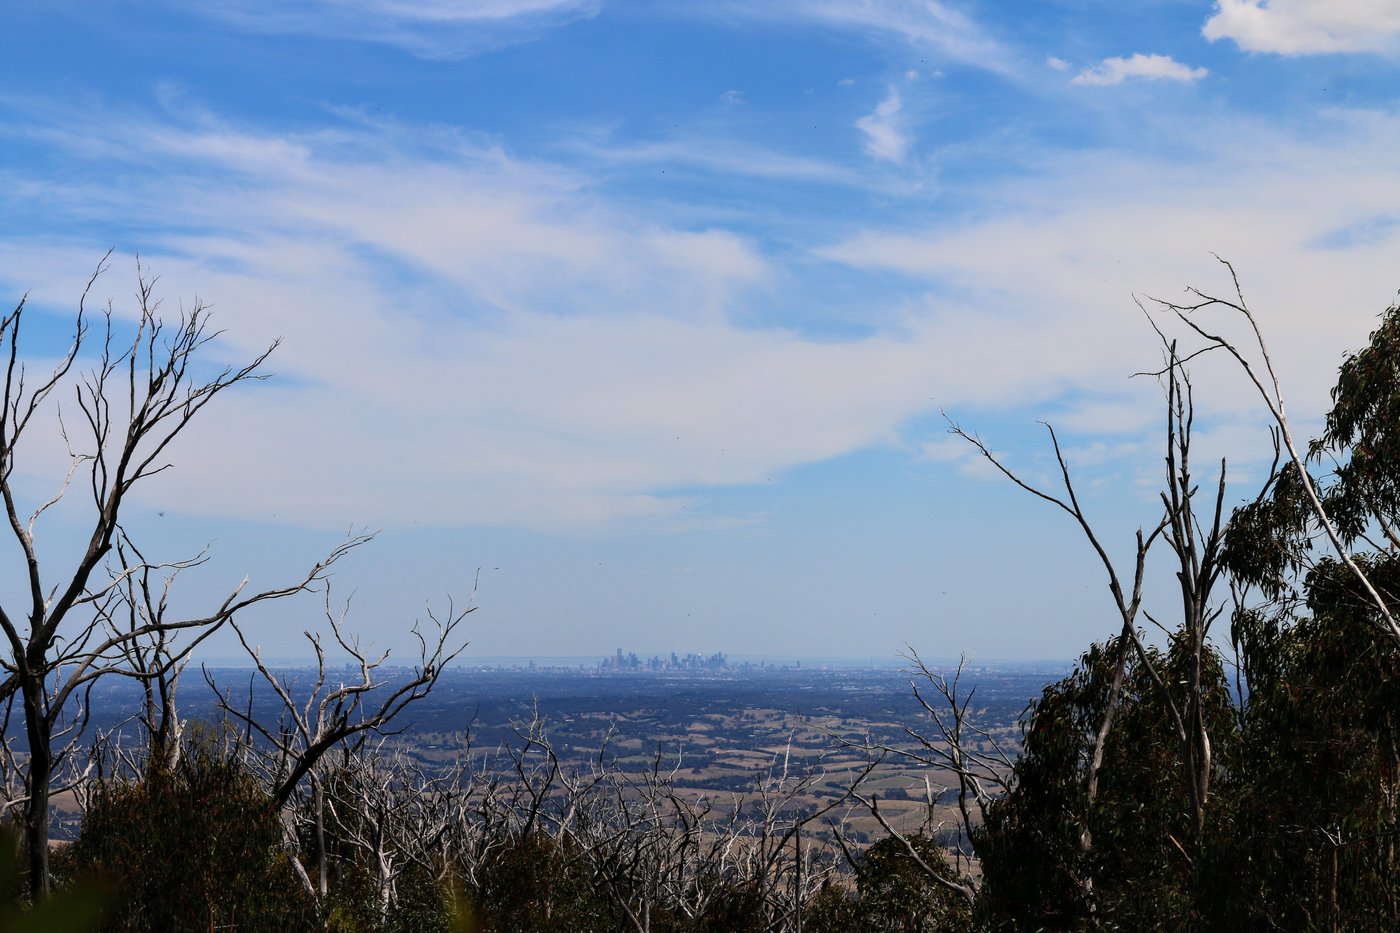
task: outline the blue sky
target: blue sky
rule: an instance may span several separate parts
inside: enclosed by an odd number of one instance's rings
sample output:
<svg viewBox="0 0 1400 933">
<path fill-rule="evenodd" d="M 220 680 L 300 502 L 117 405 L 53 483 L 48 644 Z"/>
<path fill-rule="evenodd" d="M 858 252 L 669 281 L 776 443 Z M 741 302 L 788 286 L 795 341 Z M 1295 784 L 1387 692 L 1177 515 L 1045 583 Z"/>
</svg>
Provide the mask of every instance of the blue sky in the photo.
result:
<svg viewBox="0 0 1400 933">
<path fill-rule="evenodd" d="M 351 623 L 376 645 L 400 648 L 405 623 L 479 578 L 472 655 L 601 655 L 614 649 L 891 658 L 907 643 L 928 655 L 1062 659 L 1115 627 L 1105 588 L 1073 526 L 997 479 L 946 432 L 945 409 L 1037 482 L 1053 480 L 1040 418 L 1061 430 L 1096 519 L 1121 546 L 1155 516 L 1161 393 L 1151 380 L 1129 378 L 1160 355 L 1133 297 L 1229 286 L 1212 252 L 1234 261 L 1275 353 L 1300 427 L 1319 417 L 1342 351 L 1358 347 L 1395 292 L 1400 209 L 1400 4 L 1378 0 L 957 2 L 774 0 L 765 3 L 551 0 L 138 3 L 95 0 L 6 7 L 0 18 L 0 278 L 11 301 L 27 290 L 39 316 L 31 347 L 40 356 L 59 346 L 83 281 L 106 249 L 116 250 L 97 291 L 128 312 L 137 252 L 158 276 L 168 306 L 204 298 L 225 330 L 210 361 L 241 361 L 281 336 L 268 381 L 226 397 L 175 453 L 176 469 L 150 485 L 130 520 L 173 556 L 213 540 L 217 557 L 185 590 L 192 604 L 247 574 L 269 585 L 310 563 L 349 527 L 381 529 L 379 540 L 341 565 L 336 590 L 355 594 Z M 1240 497 L 1263 468 L 1263 412 L 1228 365 L 1198 365 L 1201 458 L 1229 456 Z M 271 654 L 292 654 L 314 601 L 248 620 Z M 53 437 L 30 450 L 20 477 L 36 497 L 62 478 L 62 453 Z M 75 517 L 57 513 L 42 539 L 60 553 Z"/>
</svg>

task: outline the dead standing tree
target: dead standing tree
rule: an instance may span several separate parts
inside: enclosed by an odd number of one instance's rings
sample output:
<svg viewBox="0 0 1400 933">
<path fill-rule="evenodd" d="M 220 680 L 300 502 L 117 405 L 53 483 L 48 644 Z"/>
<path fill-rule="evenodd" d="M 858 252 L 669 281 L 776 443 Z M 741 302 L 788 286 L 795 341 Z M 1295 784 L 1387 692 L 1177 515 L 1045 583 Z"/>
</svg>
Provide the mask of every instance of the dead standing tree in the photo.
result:
<svg viewBox="0 0 1400 933">
<path fill-rule="evenodd" d="M 243 581 L 206 614 L 175 617 L 161 609 L 156 615 L 132 614 L 130 581 L 162 566 L 174 572 L 192 561 L 150 565 L 129 542 L 120 519 L 134 487 L 167 469 L 170 446 L 212 400 L 234 385 L 262 378 L 257 371 L 276 344 L 245 365 L 207 372 L 201 356 L 218 333 L 209 330 L 207 306 L 197 302 L 170 324 L 161 319 L 153 276 L 138 266 L 137 309 L 130 329 L 119 324 L 110 304 L 97 316 L 86 309 L 89 292 L 106 265 L 105 258 L 84 288 L 69 346 L 46 376 L 31 381 L 20 351 L 26 300 L 0 319 L 0 363 L 4 368 L 0 413 L 0 499 L 22 562 L 15 577 L 23 582 L 22 605 L 0 605 L 1 668 L 0 701 L 21 703 L 28 748 L 23 819 L 32 895 L 41 899 L 49 891 L 48 838 L 50 785 L 66 749 L 62 736 L 75 737 L 85 723 L 85 694 L 99 677 L 127 668 L 126 645 L 157 635 L 183 633 L 196 640 L 218 628 L 250 605 L 293 595 L 312 587 L 352 543 L 338 547 L 294 584 L 245 595 Z M 20 503 L 29 497 L 15 473 L 21 446 L 33 426 L 71 385 L 78 416 L 66 418 L 58 408 L 59 431 L 68 447 L 70 466 L 59 489 L 31 510 Z M 71 562 L 50 561 L 36 544 L 37 521 L 69 493 L 76 481 L 90 495 L 87 540 Z"/>
<path fill-rule="evenodd" d="M 1308 470 L 1308 457 L 1301 451 L 1293 436 L 1279 378 L 1271 355 L 1253 311 L 1247 302 L 1233 264 L 1217 257 L 1230 275 L 1234 297 L 1221 297 L 1192 288 L 1187 290 L 1191 300 L 1180 302 L 1150 299 L 1159 309 L 1172 315 L 1206 343 L 1200 351 L 1221 350 L 1233 357 L 1265 404 L 1293 470 L 1291 479 L 1297 483 L 1320 532 L 1345 568 L 1357 582 L 1377 612 L 1377 626 L 1394 645 L 1400 646 L 1400 623 L 1386 598 L 1378 589 L 1349 546 L 1357 535 L 1346 533 L 1332 517 L 1316 482 Z M 1231 311 L 1246 322 L 1255 347 L 1248 348 L 1199 323 L 1200 312 Z M 1384 526 L 1393 547 L 1400 539 L 1393 529 Z M 1311 455 L 1320 454 L 1326 447 L 1318 444 Z M 1384 523 L 1377 509 L 1371 517 Z M 1331 437 L 1333 443 L 1341 438 Z"/>
<path fill-rule="evenodd" d="M 451 777 L 430 777 L 402 752 L 386 753 L 382 741 L 373 747 L 363 747 L 356 753 L 346 751 L 322 783 L 328 827 L 339 844 L 342 860 L 358 863 L 370 883 L 380 925 L 385 925 L 398 894 L 398 883 L 406 869 L 414 865 L 425 868 L 436 881 L 445 869 L 433 856 L 448 830 L 446 819 L 450 811 L 439 797 L 456 789 Z"/>
<path fill-rule="evenodd" d="M 287 811 L 290 840 L 299 813 L 309 819 L 317 879 L 313 881 L 297 858 L 291 861 L 306 892 L 322 900 L 328 894 L 329 870 L 326 846 L 326 798 L 321 763 L 334 748 L 374 735 L 387 735 L 392 721 L 410 705 L 431 692 L 445 668 L 467 645 L 458 636 L 459 627 L 475 605 L 460 610 L 450 603 L 442 619 L 429 610 L 430 634 L 417 622 L 410 629 L 419 650 L 413 668 L 395 673 L 384 667 L 390 653 L 370 655 L 344 627 L 344 611 L 334 611 L 328 586 L 325 595 L 325 620 L 336 645 L 350 660 L 351 676 L 336 682 L 328 671 L 326 650 L 319 633 L 305 632 L 317 660 L 316 674 L 308 689 L 269 669 L 236 621 L 230 624 L 255 665 L 259 680 L 274 693 L 282 709 L 277 726 L 261 722 L 253 710 L 252 686 L 246 708 L 231 701 L 229 692 L 219 690 L 206 670 L 206 677 L 225 716 L 262 739 L 270 756 L 266 777 L 274 806 L 286 809 L 309 784 L 309 799 Z"/>
<path fill-rule="evenodd" d="M 1166 540 L 1176 562 L 1176 575 L 1181 593 L 1181 620 L 1175 631 L 1144 613 L 1163 633 L 1178 640 L 1186 658 L 1185 671 L 1160 672 L 1134 632 L 1134 647 L 1139 660 L 1165 704 L 1180 750 L 1194 832 L 1193 844 L 1199 846 L 1204 829 L 1214 767 L 1209 678 L 1211 628 L 1225 608 L 1213 599 L 1213 591 L 1225 569 L 1223 559 L 1228 520 L 1226 516 L 1226 460 L 1222 457 L 1209 512 L 1200 514 L 1195 505 L 1199 490 L 1191 469 L 1191 445 L 1195 416 L 1192 383 L 1176 344 L 1157 329 L 1164 348 L 1165 367 L 1150 374 L 1163 380 L 1166 397 L 1166 487 L 1160 495 L 1167 521 Z M 1262 501 L 1276 477 L 1281 448 L 1274 433 L 1274 461 L 1254 502 Z"/>
<path fill-rule="evenodd" d="M 1121 706 L 1125 677 L 1131 662 L 1140 665 L 1161 697 L 1179 748 L 1188 804 L 1197 843 L 1204 829 L 1214 767 L 1206 672 L 1211 660 L 1210 629 L 1223 610 L 1211 597 L 1223 569 L 1221 561 L 1226 525 L 1226 463 L 1222 457 L 1209 512 L 1202 516 L 1195 505 L 1199 490 L 1191 468 L 1191 444 L 1195 415 L 1190 379 L 1175 344 L 1158 329 L 1164 352 L 1164 367 L 1150 374 L 1162 380 L 1166 404 L 1165 486 L 1160 496 L 1163 512 L 1151 531 L 1137 530 L 1130 589 L 1083 511 L 1065 455 L 1053 428 L 1046 424 L 1064 492 L 1058 496 L 1031 485 L 1002 463 L 981 439 L 951 422 L 950 432 L 970 442 L 979 453 L 1017 486 L 1071 515 L 1106 572 L 1110 591 L 1121 622 L 1106 703 L 1088 743 L 1084 775 L 1085 812 L 1079 814 L 1079 845 L 1085 854 L 1094 846 L 1089 819 L 1096 802 L 1105 749 Z M 956 701 L 956 677 L 952 686 L 920 665 L 923 674 L 953 710 L 946 721 L 935 714 L 939 740 L 950 748 L 931 763 L 957 777 L 964 835 L 971 837 L 973 811 L 966 805 L 969 798 L 983 808 L 988 800 L 984 788 L 997 763 L 970 751 L 965 744 L 966 709 Z M 1182 604 L 1182 617 L 1176 628 L 1168 628 L 1142 609 L 1148 554 L 1158 538 L 1164 538 L 1174 557 Z M 1185 677 L 1163 670 L 1148 650 L 1138 623 L 1139 615 L 1159 628 L 1185 652 Z M 1092 909 L 1094 895 L 1092 876 L 1077 879 Z"/>
<path fill-rule="evenodd" d="M 1103 763 L 1104 747 L 1119 709 L 1124 679 L 1133 645 L 1140 646 L 1137 636 L 1137 621 L 1142 604 L 1148 554 L 1154 543 L 1170 525 L 1171 515 L 1164 515 L 1148 533 L 1141 528 L 1136 531 L 1131 590 L 1126 588 L 1115 564 L 1081 506 L 1065 456 L 1053 427 L 1046 425 L 1065 493 L 1063 498 L 1030 485 L 1002 463 L 978 436 L 965 432 L 956 422 L 950 422 L 949 432 L 970 442 L 984 458 L 1017 486 L 1069 514 L 1075 521 L 1101 563 L 1107 575 L 1110 592 L 1121 621 L 1113 677 L 1109 687 L 1108 700 L 1090 743 L 1085 779 L 1085 799 L 1091 809 L 1098 794 L 1099 773 Z M 1080 819 L 1080 846 L 1086 853 L 1093 845 L 1086 812 Z M 1092 877 L 1080 880 L 1086 892 L 1092 897 Z"/>
<path fill-rule="evenodd" d="M 974 838 L 974 828 L 985 821 L 987 808 L 1006 789 L 1013 766 L 1012 758 L 991 733 L 977 726 L 970 707 L 977 688 L 961 693 L 961 683 L 967 660 L 963 657 L 951 677 L 930 668 L 912 648 L 905 657 L 912 663 L 911 691 L 933 727 L 932 733 L 913 728 L 904 729 L 913 746 L 866 742 L 845 744 L 863 751 L 876 763 L 888 757 L 952 777 L 956 782 L 959 819 L 958 844 L 950 875 L 927 863 L 908 835 L 894 826 L 880 809 L 879 797 L 852 790 L 852 797 L 869 810 L 884 831 L 895 840 L 929 880 L 971 905 L 975 900 L 979 884 L 978 875 L 966 857 Z M 926 777 L 928 820 L 932 822 L 937 795 Z M 928 696 L 920 681 L 932 687 L 937 697 Z"/>
<path fill-rule="evenodd" d="M 710 929 L 718 912 L 732 928 L 776 931 L 801 929 L 801 905 L 838 871 L 840 855 L 831 845 L 815 844 L 802 833 L 846 805 L 847 794 L 813 805 L 809 798 L 833 776 L 825 770 L 793 767 L 788 754 L 777 754 L 771 768 L 757 779 L 755 792 L 711 795 L 678 784 L 683 759 L 656 754 L 649 768 L 629 773 L 609 753 L 612 729 L 586 761 L 563 761 L 549 734 L 549 725 L 536 709 L 530 719 L 514 724 L 514 739 L 479 764 L 463 763 L 475 773 L 471 780 L 454 779 L 451 786 L 465 788 L 451 804 L 460 815 L 443 841 L 469 891 L 489 888 L 493 862 L 512 849 L 545 839 L 558 857 L 550 871 L 580 878 L 608 909 L 617 928 L 643 933 L 675 924 Z M 552 892 L 522 890 L 523 899 L 541 901 L 537 925 L 558 924 Z M 842 782 L 857 789 L 879 763 L 874 761 Z"/>
</svg>

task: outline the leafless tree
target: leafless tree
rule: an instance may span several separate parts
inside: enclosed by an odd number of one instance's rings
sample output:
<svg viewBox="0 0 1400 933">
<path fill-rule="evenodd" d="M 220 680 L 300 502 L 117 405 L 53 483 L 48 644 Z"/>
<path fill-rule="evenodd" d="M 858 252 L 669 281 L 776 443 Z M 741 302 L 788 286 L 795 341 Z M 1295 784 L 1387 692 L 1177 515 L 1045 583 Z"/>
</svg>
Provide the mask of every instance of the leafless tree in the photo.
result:
<svg viewBox="0 0 1400 933">
<path fill-rule="evenodd" d="M 951 676 L 931 669 L 911 647 L 906 656 L 911 664 L 911 691 L 933 729 L 905 727 L 907 743 L 851 743 L 878 759 L 889 758 L 903 761 L 936 774 L 950 776 L 956 782 L 959 819 L 959 843 L 953 857 L 953 877 L 926 862 L 909 837 L 887 818 L 876 795 L 853 792 L 853 797 L 867 808 L 887 834 L 896 840 L 929 880 L 970 903 L 977 894 L 979 874 L 968 856 L 976 828 L 984 821 L 988 805 L 1008 789 L 1013 765 L 1011 754 L 994 735 L 976 724 L 972 704 L 977 688 L 961 691 L 967 660 L 963 656 Z M 937 794 L 926 778 L 927 822 L 933 820 Z"/>
<path fill-rule="evenodd" d="M 698 794 L 677 786 L 683 756 L 656 754 L 649 768 L 628 771 L 618 766 L 609 753 L 610 733 L 585 760 L 565 762 L 555 748 L 545 719 L 536 710 L 529 719 L 516 723 L 514 741 L 475 764 L 475 779 L 453 781 L 469 794 L 454 803 L 466 817 L 455 829 L 458 838 L 445 848 L 457 855 L 464 880 L 475 886 L 497 852 L 536 836 L 552 839 L 567 866 L 588 878 L 590 886 L 605 898 L 622 928 L 649 933 L 660 909 L 695 920 L 703 917 L 725 890 L 750 892 L 761 902 L 767 918 L 759 929 L 800 930 L 802 904 L 845 863 L 837 846 L 802 842 L 804 830 L 846 809 L 849 797 L 836 793 L 815 806 L 810 801 L 814 791 L 834 776 L 820 767 L 798 770 L 790 755 L 777 755 L 770 769 L 758 777 L 752 794 Z M 841 777 L 856 787 L 874 768 L 869 765 Z"/>
<path fill-rule="evenodd" d="M 27 769 L 24 754 L 17 749 L 18 737 L 13 733 L 12 722 L 14 716 L 15 698 L 12 694 L 0 708 L 0 819 L 13 822 L 14 814 L 22 811 L 28 801 Z"/>
<path fill-rule="evenodd" d="M 964 439 L 1015 485 L 1071 515 L 1104 569 L 1120 625 L 1107 701 L 1091 737 L 1084 777 L 1086 809 L 1080 816 L 1080 847 L 1087 853 L 1093 845 L 1088 819 L 1096 801 L 1105 748 L 1121 705 L 1125 675 L 1131 662 L 1141 666 L 1161 696 L 1180 749 L 1186 797 L 1198 839 L 1204 829 L 1214 764 L 1204 676 L 1210 656 L 1210 629 L 1225 607 L 1213 594 L 1223 571 L 1221 557 L 1228 516 L 1226 509 L 1226 461 L 1222 458 L 1206 512 L 1198 508 L 1199 487 L 1192 470 L 1191 448 L 1195 414 L 1190 377 L 1176 343 L 1159 330 L 1165 365 L 1148 374 L 1161 379 L 1166 403 L 1165 483 L 1160 496 L 1162 511 L 1153 527 L 1136 531 L 1130 585 L 1114 563 L 1081 504 L 1064 451 L 1052 426 L 1046 425 L 1064 492 L 1054 494 L 1032 485 L 1008 468 L 979 437 L 950 422 L 950 432 Z M 935 728 L 931 734 L 910 730 L 918 746 L 912 751 L 885 747 L 888 751 L 920 758 L 934 770 L 951 776 L 956 783 L 962 837 L 969 840 L 994 796 L 1009 789 L 1012 760 L 994 741 L 989 753 L 975 749 L 992 738 L 967 718 L 971 695 L 959 697 L 962 663 L 949 681 L 913 655 L 916 675 L 914 694 Z M 1174 558 L 1181 602 L 1181 619 L 1168 626 L 1142 608 L 1149 553 L 1158 539 L 1164 539 Z M 1186 677 L 1163 671 L 1146 645 L 1138 620 L 1144 619 L 1162 630 L 1185 655 Z M 975 875 L 966 872 L 960 882 L 938 881 L 970 898 L 975 890 Z M 1092 906 L 1093 877 L 1079 879 Z M 876 811 L 877 801 L 866 801 L 888 832 L 894 830 Z M 935 703 L 927 701 L 920 686 L 932 687 Z M 918 858 L 906 839 L 906 850 Z"/>
<path fill-rule="evenodd" d="M 83 290 L 69 346 L 50 370 L 32 379 L 21 352 L 26 299 L 0 319 L 0 363 L 4 368 L 0 413 L 0 496 L 21 560 L 12 578 L 24 581 L 20 605 L 0 605 L 0 632 L 4 645 L 0 702 L 18 696 L 26 737 L 24 824 L 32 893 L 40 899 L 49 892 L 48 835 L 50 788 L 71 743 L 87 724 L 86 694 L 99 677 L 128 669 L 127 645 L 160 633 L 199 640 L 254 604 L 287 597 L 312 587 L 349 546 L 338 547 L 292 584 L 249 594 L 241 583 L 205 614 L 176 616 L 161 603 L 155 616 L 133 615 L 131 580 L 162 568 L 176 570 L 199 560 L 158 564 L 145 560 L 120 521 L 133 489 L 168 468 L 171 445 L 210 402 L 234 385 L 262 378 L 257 372 L 276 344 L 245 365 L 218 369 L 208 376 L 203 355 L 218 333 L 209 329 L 208 307 L 198 302 L 168 323 L 161 316 L 152 275 L 138 266 L 135 321 L 129 328 L 121 324 L 110 305 L 95 315 L 86 308 L 91 290 L 107 264 L 105 258 Z M 22 445 L 34 425 L 48 416 L 55 404 L 59 431 L 69 450 L 69 471 L 57 490 L 33 507 L 15 473 Z M 71 562 L 52 562 L 38 544 L 38 521 L 76 486 L 85 487 L 88 503 L 86 542 Z M 72 408 L 64 412 L 58 397 L 71 390 Z"/>
<path fill-rule="evenodd" d="M 315 674 L 310 685 L 293 684 L 288 674 L 271 671 L 237 622 L 229 624 L 256 666 L 258 678 L 279 700 L 280 716 L 276 725 L 262 721 L 253 709 L 253 686 L 244 705 L 233 701 L 230 691 L 217 687 L 208 671 L 204 672 L 224 715 L 264 742 L 271 758 L 267 771 L 270 797 L 278 808 L 286 807 L 295 795 L 309 789 L 309 805 L 289 808 L 288 814 L 308 813 L 312 824 L 313 860 L 318 878 L 313 882 L 297 858 L 291 860 L 306 891 L 321 899 L 328 894 L 329 874 L 325 836 L 325 786 L 320 766 L 329 752 L 348 742 L 355 743 L 371 735 L 389 735 L 393 721 L 407 708 L 430 693 L 447 665 L 466 647 L 458 632 L 462 623 L 475 606 L 460 609 L 450 603 L 441 619 L 429 608 L 431 631 L 415 622 L 410 631 L 418 645 L 418 656 L 410 669 L 387 668 L 388 652 L 373 656 L 345 628 L 345 608 L 334 609 L 329 586 L 325 592 L 325 620 L 335 646 L 350 659 L 351 678 L 336 679 L 328 666 L 327 651 L 320 632 L 304 632 L 316 658 Z"/>
<path fill-rule="evenodd" d="M 1125 587 L 1124 580 L 1082 507 L 1065 456 L 1054 428 L 1045 424 L 1054 453 L 1064 491 L 1062 495 L 1048 493 L 1028 483 L 1006 466 L 978 436 L 967 432 L 956 423 L 950 421 L 949 432 L 970 442 L 982 456 L 1018 487 L 1059 508 L 1073 518 L 1104 569 L 1108 580 L 1109 590 L 1120 619 L 1120 636 L 1116 641 L 1116 659 L 1107 702 L 1091 742 L 1085 789 L 1088 806 L 1092 807 L 1098 795 L 1099 772 L 1102 766 L 1105 745 L 1119 709 L 1125 673 L 1134 646 L 1141 648 L 1137 633 L 1138 617 L 1142 604 L 1148 557 L 1151 547 L 1170 525 L 1172 516 L 1164 514 L 1149 531 L 1136 530 L 1130 589 Z M 1085 852 L 1093 846 L 1086 813 L 1081 816 L 1080 843 Z M 1092 879 L 1085 879 L 1086 889 L 1092 889 Z"/>
<path fill-rule="evenodd" d="M 1247 302 L 1233 264 L 1216 257 L 1230 274 L 1233 296 L 1222 297 L 1191 288 L 1187 290 L 1191 300 L 1180 302 L 1151 299 L 1159 309 L 1169 313 L 1206 343 L 1200 352 L 1219 349 L 1232 357 L 1244 372 L 1264 402 L 1308 503 L 1328 544 L 1377 609 L 1381 628 L 1393 643 L 1400 646 L 1400 622 L 1361 564 L 1355 559 L 1331 517 L 1307 468 L 1306 459 L 1293 436 L 1279 378 L 1273 360 L 1254 313 Z M 1255 346 L 1248 349 L 1200 323 L 1201 312 L 1228 311 L 1244 318 Z"/>
<path fill-rule="evenodd" d="M 1158 670 L 1135 632 L 1134 646 L 1139 661 L 1165 702 L 1180 749 L 1197 845 L 1204 830 L 1214 766 L 1205 674 L 1210 646 L 1211 629 L 1224 610 L 1224 604 L 1213 595 L 1223 573 L 1223 547 L 1229 521 L 1226 502 L 1227 462 L 1222 458 L 1207 512 L 1196 508 L 1199 489 L 1191 468 L 1191 450 L 1195 413 L 1191 378 L 1175 342 L 1157 329 L 1164 351 L 1165 367 L 1150 374 L 1162 379 L 1166 397 L 1166 485 L 1160 496 L 1167 519 L 1166 541 L 1175 559 L 1181 602 L 1181 617 L 1174 629 L 1145 613 L 1146 617 L 1167 636 L 1178 640 L 1188 662 L 1184 682 Z M 1274 461 L 1255 499 L 1256 503 L 1265 495 L 1277 471 L 1280 452 L 1276 433 Z"/>
<path fill-rule="evenodd" d="M 843 794 L 834 795 L 816 807 L 805 803 L 814 789 L 826 783 L 831 774 L 820 766 L 797 769 L 792 759 L 791 740 L 781 754 L 775 755 L 766 774 L 759 780 L 748 808 L 750 815 L 741 832 L 746 844 L 738 849 L 743 855 L 738 874 L 764 894 L 764 899 L 778 908 L 773 919 L 775 927 L 800 929 L 803 904 L 838 867 L 837 851 L 802 845 L 804 830 L 813 825 L 819 826 L 831 814 L 849 806 L 851 800 L 859 800 L 863 783 L 883 763 L 877 756 L 859 768 L 842 774 Z M 824 850 L 826 856 L 819 860 L 815 856 Z"/>
<path fill-rule="evenodd" d="M 460 795 L 466 790 L 460 780 L 461 773 L 451 768 L 444 774 L 430 775 L 400 750 L 388 750 L 383 739 L 355 750 L 342 746 L 342 754 L 333 756 L 324 779 L 325 827 L 335 836 L 342 859 L 355 862 L 371 880 L 380 923 L 384 923 L 398 897 L 398 884 L 405 871 L 416 865 L 441 884 L 445 880 L 450 863 L 443 844 L 450 834 Z"/>
</svg>

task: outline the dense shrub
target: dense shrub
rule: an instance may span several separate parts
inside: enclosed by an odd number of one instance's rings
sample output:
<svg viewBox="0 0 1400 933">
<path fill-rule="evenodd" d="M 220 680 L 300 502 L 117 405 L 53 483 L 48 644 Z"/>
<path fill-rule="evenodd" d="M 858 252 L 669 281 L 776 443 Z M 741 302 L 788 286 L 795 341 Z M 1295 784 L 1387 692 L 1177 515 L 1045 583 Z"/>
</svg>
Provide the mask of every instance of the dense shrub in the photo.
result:
<svg viewBox="0 0 1400 933">
<path fill-rule="evenodd" d="M 80 836 L 61 858 L 60 870 L 67 874 L 98 873 L 110 879 L 117 893 L 105 930 L 140 932 L 223 929 L 250 933 L 319 928 L 313 903 L 301 891 L 283 848 L 281 827 L 266 795 L 238 761 L 223 757 L 216 749 L 195 744 L 172 770 L 152 770 L 136 781 L 108 780 L 95 785 Z"/>
<path fill-rule="evenodd" d="M 579 933 L 608 933 L 622 927 L 614 921 L 606 901 L 588 881 L 587 875 L 578 861 L 551 838 L 539 833 L 531 833 L 521 838 L 505 840 L 478 866 L 476 883 L 466 888 L 467 903 L 483 933 L 528 933 L 539 930 L 570 930 Z"/>
<path fill-rule="evenodd" d="M 946 852 L 930 837 L 917 834 L 906 839 L 918 854 L 923 866 L 910 855 L 903 841 L 888 837 L 874 844 L 859 857 L 855 873 L 855 890 L 848 890 L 834 884 L 826 884 L 808 901 L 803 927 L 804 933 L 955 933 L 969 929 L 973 920 L 967 899 L 929 877 L 926 866 L 951 883 L 956 879 L 946 863 Z"/>
</svg>

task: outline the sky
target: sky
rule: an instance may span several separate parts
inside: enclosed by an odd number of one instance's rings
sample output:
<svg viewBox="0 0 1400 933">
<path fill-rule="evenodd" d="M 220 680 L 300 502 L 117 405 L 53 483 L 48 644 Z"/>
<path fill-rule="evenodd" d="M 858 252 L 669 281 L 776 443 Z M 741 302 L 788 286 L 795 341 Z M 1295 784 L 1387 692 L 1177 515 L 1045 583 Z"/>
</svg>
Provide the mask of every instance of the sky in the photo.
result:
<svg viewBox="0 0 1400 933">
<path fill-rule="evenodd" d="M 248 575 L 252 587 L 295 578 L 350 531 L 379 533 L 335 568 L 332 596 L 366 644 L 405 657 L 412 620 L 470 603 L 467 658 L 686 652 L 892 660 L 907 646 L 933 658 L 1064 659 L 1117 629 L 1102 570 L 1068 518 L 1000 480 L 947 426 L 954 418 L 1034 483 L 1057 481 L 1042 420 L 1058 430 L 1088 512 L 1118 560 L 1130 559 L 1133 529 L 1156 522 L 1163 446 L 1161 388 L 1148 376 L 1163 351 L 1138 301 L 1230 291 L 1229 259 L 1267 337 L 1300 435 L 1316 426 L 1343 353 L 1359 348 L 1400 285 L 1400 4 L 1390 0 L 1037 0 L 816 0 L 617 2 L 605 0 L 58 1 L 0 6 L 0 295 L 8 308 L 28 294 L 27 357 L 37 370 L 64 345 L 82 286 L 108 249 L 113 253 L 93 292 L 129 321 L 140 257 L 170 312 L 206 301 L 223 333 L 206 351 L 210 366 L 244 362 L 280 337 L 265 380 L 223 395 L 170 452 L 173 465 L 132 500 L 126 524 L 165 560 L 211 545 L 211 561 L 179 581 L 179 599 L 197 609 Z M 1229 458 L 1230 502 L 1252 495 L 1269 461 L 1265 411 L 1227 359 L 1196 360 L 1198 464 Z M 248 634 L 272 656 L 297 656 L 322 610 L 314 598 L 249 614 Z M 16 463 L 17 486 L 37 504 L 58 489 L 65 469 L 55 417 Z M 55 567 L 80 537 L 80 502 L 41 521 L 38 540 Z M 1172 581 L 1158 565 L 1147 602 L 1169 614 Z"/>
</svg>

